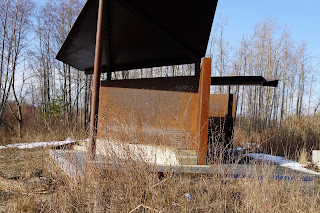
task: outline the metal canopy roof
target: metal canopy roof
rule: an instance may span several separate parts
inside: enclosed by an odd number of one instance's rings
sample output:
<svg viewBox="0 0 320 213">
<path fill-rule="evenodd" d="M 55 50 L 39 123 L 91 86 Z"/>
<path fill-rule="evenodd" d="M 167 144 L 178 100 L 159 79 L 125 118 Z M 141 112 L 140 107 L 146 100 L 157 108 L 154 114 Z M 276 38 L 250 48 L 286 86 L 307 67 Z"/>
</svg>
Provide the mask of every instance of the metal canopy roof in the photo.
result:
<svg viewBox="0 0 320 213">
<path fill-rule="evenodd" d="M 163 0 L 159 1 L 143 0 L 106 0 L 104 23 L 103 27 L 104 33 L 102 64 L 102 72 L 107 72 L 107 58 L 110 57 L 110 71 L 115 71 L 172 65 L 198 63 L 205 54 L 213 20 L 217 3 L 217 0 L 186 1 L 184 0 Z M 56 57 L 57 59 L 70 65 L 80 70 L 89 71 L 93 70 L 94 62 L 95 46 L 99 0 L 88 0 L 77 19 Z"/>
<path fill-rule="evenodd" d="M 245 85 L 249 86 L 251 85 L 264 86 L 277 87 L 278 85 L 278 80 L 276 79 L 265 79 L 264 77 L 260 76 L 214 76 L 216 77 L 211 77 L 211 85 Z"/>
</svg>

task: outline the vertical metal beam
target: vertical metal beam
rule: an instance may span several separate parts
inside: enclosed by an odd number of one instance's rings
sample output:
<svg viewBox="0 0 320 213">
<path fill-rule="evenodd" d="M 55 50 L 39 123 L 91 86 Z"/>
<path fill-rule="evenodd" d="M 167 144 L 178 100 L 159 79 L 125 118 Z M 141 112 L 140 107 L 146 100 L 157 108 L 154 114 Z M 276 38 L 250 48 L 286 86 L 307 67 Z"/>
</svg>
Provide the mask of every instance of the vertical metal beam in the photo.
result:
<svg viewBox="0 0 320 213">
<path fill-rule="evenodd" d="M 107 71 L 107 80 L 111 80 L 111 75 L 113 74 L 109 71 L 108 73 Z"/>
<path fill-rule="evenodd" d="M 198 99 L 198 139 L 198 143 L 196 147 L 195 147 L 197 151 L 198 157 L 198 165 L 206 165 L 207 151 L 208 132 L 209 112 L 210 95 L 211 75 L 211 58 L 203 58 L 202 65 L 199 82 Z"/>
<path fill-rule="evenodd" d="M 232 111 L 233 105 L 233 96 L 231 93 L 230 89 L 230 85 L 228 85 L 227 88 L 227 114 L 225 120 L 225 141 L 224 148 L 229 149 L 232 147 L 232 141 L 233 123 Z"/>
<path fill-rule="evenodd" d="M 95 55 L 94 65 L 93 82 L 92 94 L 91 111 L 89 135 L 88 160 L 90 161 L 95 160 L 96 147 L 97 125 L 98 116 L 99 96 L 100 81 L 101 69 L 102 54 L 103 44 L 102 46 L 103 40 L 102 31 L 104 15 L 104 1 L 106 0 L 99 0 L 99 5 L 97 25 Z"/>
<path fill-rule="evenodd" d="M 195 76 L 199 78 L 200 78 L 201 67 L 201 63 L 200 62 L 196 62 L 195 65 Z"/>
<path fill-rule="evenodd" d="M 106 13 L 104 17 L 105 21 L 104 23 L 105 29 L 105 49 L 106 59 L 107 65 L 106 63 L 107 80 L 111 80 L 111 75 L 112 75 L 111 71 L 110 58 L 110 24 L 109 26 L 110 20 L 110 13 L 108 13 L 104 12 Z M 110 4 L 110 1 L 107 1 L 105 7 L 108 8 L 109 8 Z"/>
</svg>

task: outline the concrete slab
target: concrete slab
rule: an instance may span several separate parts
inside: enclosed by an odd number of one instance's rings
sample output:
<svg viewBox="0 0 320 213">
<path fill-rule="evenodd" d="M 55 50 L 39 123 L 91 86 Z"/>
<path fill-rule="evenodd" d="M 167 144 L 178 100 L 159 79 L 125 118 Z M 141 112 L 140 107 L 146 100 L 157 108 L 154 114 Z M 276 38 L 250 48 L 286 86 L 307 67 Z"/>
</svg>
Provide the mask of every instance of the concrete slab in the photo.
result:
<svg viewBox="0 0 320 213">
<path fill-rule="evenodd" d="M 87 146 L 77 145 L 73 145 L 72 144 L 71 149 L 78 151 L 87 152 L 88 147 Z"/>
<path fill-rule="evenodd" d="M 139 162 L 153 164 L 170 166 L 173 165 L 197 165 L 198 161 L 197 154 L 195 150 L 190 150 L 165 146 L 145 144 L 127 143 L 115 141 L 116 140 L 107 139 L 103 140 L 99 139 L 97 141 L 96 149 L 97 155 L 105 156 L 108 158 L 115 158 L 115 157 L 124 161 L 133 160 Z"/>
<path fill-rule="evenodd" d="M 217 174 L 226 176 L 232 178 L 252 178 L 284 180 L 297 180 L 308 181 L 319 180 L 319 176 L 305 173 L 276 165 L 264 164 L 253 162 L 249 162 L 249 164 L 230 164 L 208 165 L 173 165 L 173 166 L 149 164 L 146 163 L 129 162 L 120 161 L 116 162 L 116 159 L 109 159 L 103 156 L 97 156 L 97 161 L 89 162 L 97 168 L 104 170 L 117 170 L 126 166 L 130 166 L 130 163 L 135 164 L 135 166 L 139 165 L 139 168 L 147 170 L 151 172 L 160 172 L 167 173 L 165 172 L 180 174 Z M 88 153 L 74 150 L 50 150 L 49 153 L 52 158 L 61 168 L 67 175 L 73 178 L 78 177 L 84 177 L 85 163 L 87 160 L 87 154 Z"/>
<path fill-rule="evenodd" d="M 49 152 L 50 157 L 54 160 L 59 167 L 70 177 L 72 178 L 83 177 L 84 175 L 85 166 L 85 162 L 87 159 L 87 153 L 79 151 L 73 150 L 67 150 L 59 149 L 53 150 L 55 149 L 50 149 Z"/>
<path fill-rule="evenodd" d="M 313 150 L 312 153 L 312 161 L 320 170 L 320 150 Z"/>
</svg>

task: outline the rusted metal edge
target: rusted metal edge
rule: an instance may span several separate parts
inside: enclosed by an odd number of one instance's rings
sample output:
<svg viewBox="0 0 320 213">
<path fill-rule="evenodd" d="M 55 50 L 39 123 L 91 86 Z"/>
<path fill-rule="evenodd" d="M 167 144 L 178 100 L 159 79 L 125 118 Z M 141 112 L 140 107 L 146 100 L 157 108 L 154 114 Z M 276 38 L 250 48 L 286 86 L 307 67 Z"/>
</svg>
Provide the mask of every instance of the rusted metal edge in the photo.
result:
<svg viewBox="0 0 320 213">
<path fill-rule="evenodd" d="M 127 88 L 138 89 L 157 90 L 168 91 L 185 92 L 198 93 L 199 79 L 199 77 L 193 76 L 180 76 L 176 77 L 170 77 L 148 78 L 130 79 L 106 81 L 101 81 L 101 87 L 108 87 Z"/>
<path fill-rule="evenodd" d="M 199 82 L 198 99 L 198 129 L 197 134 L 198 132 L 198 138 L 197 143 L 193 148 L 197 151 L 198 157 L 198 165 L 206 165 L 207 151 L 208 129 L 209 113 L 210 95 L 211 73 L 211 58 L 203 58 L 200 76 Z"/>
</svg>

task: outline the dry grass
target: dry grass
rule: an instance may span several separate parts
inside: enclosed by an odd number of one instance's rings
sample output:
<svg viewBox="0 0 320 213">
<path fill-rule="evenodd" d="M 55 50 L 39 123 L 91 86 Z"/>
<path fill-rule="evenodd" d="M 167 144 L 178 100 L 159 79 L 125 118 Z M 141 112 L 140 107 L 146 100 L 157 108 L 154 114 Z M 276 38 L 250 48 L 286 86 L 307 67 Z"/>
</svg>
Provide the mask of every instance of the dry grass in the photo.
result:
<svg viewBox="0 0 320 213">
<path fill-rule="evenodd" d="M 234 141 L 236 145 L 242 146 L 250 143 L 257 144 L 253 147 L 262 152 L 276 155 L 280 156 L 284 156 L 288 158 L 300 161 L 311 161 L 311 154 L 312 150 L 316 149 L 320 149 L 320 119 L 319 115 L 311 117 L 307 116 L 298 119 L 297 117 L 293 117 L 285 119 L 281 125 L 278 123 L 269 128 L 266 128 L 260 131 L 252 132 L 247 131 L 246 123 L 243 124 L 243 127 L 235 129 L 235 137 Z"/>
<path fill-rule="evenodd" d="M 262 180 L 254 177 L 247 179 L 234 179 L 221 175 L 181 175 L 167 174 L 163 176 L 144 170 L 138 163 L 133 166 L 122 167 L 117 171 L 107 171 L 98 173 L 90 179 L 70 179 L 49 159 L 46 149 L 21 150 L 17 149 L 2 149 L 0 153 L 0 212 L 142 212 L 320 212 L 320 186 L 319 182 L 310 183 L 308 189 L 302 181 L 282 181 L 266 179 Z M 283 124 L 283 133 L 279 133 L 280 129 L 275 132 L 252 134 L 251 142 L 260 142 L 260 145 L 272 144 L 274 139 L 277 143 L 290 135 L 292 143 L 304 144 L 307 151 L 310 146 L 304 142 L 297 142 L 307 130 L 303 129 L 310 124 L 295 125 Z M 63 130 L 52 130 L 45 133 L 34 130 L 25 134 L 25 139 L 38 139 L 29 141 L 37 141 L 62 140 L 66 138 L 70 132 Z M 248 140 L 248 135 L 244 131 L 240 134 L 244 140 Z M 21 139 L 11 139 L 12 143 L 21 142 Z M 282 145 L 276 143 L 277 147 L 286 146 L 290 139 Z M 191 199 L 186 199 L 186 194 L 190 194 Z M 305 135 L 304 141 L 312 137 Z M 291 145 L 285 153 L 289 153 Z"/>
<path fill-rule="evenodd" d="M 15 143 L 43 142 L 50 141 L 60 141 L 64 140 L 68 137 L 80 139 L 83 139 L 87 137 L 87 133 L 81 129 L 73 127 L 68 127 L 62 122 L 58 123 L 53 127 L 51 127 L 42 120 L 40 120 L 39 123 L 33 124 L 35 123 L 26 124 L 23 128 L 22 134 L 23 135 L 19 136 L 15 125 L 12 127 L 4 124 L 0 126 L 0 145 L 3 145 Z"/>
<path fill-rule="evenodd" d="M 67 177 L 49 160 L 45 150 L 36 149 L 28 150 L 7 149 L 1 151 L 1 176 L 8 179 L 9 174 L 15 174 L 16 178 L 9 180 L 22 185 L 23 190 L 14 189 L 9 190 L 0 189 L 0 212 L 120 212 L 162 212 L 320 212 L 320 202 L 319 191 L 305 188 L 302 182 L 296 181 L 280 181 L 254 178 L 248 179 L 233 179 L 220 175 L 180 175 L 166 174 L 161 177 L 157 174 L 146 171 L 138 164 L 134 164 L 116 171 L 107 171 L 98 173 L 90 179 L 84 179 L 74 180 Z M 39 176 L 47 179 L 45 189 L 40 190 L 36 187 L 28 188 L 28 180 L 35 178 L 32 171 L 44 170 Z M 191 195 L 190 200 L 185 197 L 187 193 Z M 314 186 L 320 186 L 315 181 Z"/>
</svg>

